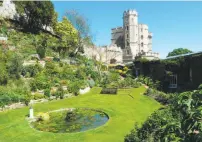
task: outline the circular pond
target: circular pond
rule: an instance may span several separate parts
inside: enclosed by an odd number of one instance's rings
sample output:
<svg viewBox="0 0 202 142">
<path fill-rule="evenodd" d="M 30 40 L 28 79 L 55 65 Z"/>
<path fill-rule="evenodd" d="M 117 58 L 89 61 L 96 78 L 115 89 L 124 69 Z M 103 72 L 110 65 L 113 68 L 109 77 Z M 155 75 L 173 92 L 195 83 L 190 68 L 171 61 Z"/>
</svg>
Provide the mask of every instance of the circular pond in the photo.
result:
<svg viewBox="0 0 202 142">
<path fill-rule="evenodd" d="M 36 121 L 32 122 L 31 123 L 32 127 L 38 130 L 42 131 L 58 133 L 63 133 L 80 132 L 95 128 L 105 124 L 108 120 L 109 119 L 108 115 L 103 112 L 95 110 L 89 109 L 68 109 L 70 110 L 55 111 L 47 113 L 42 113 L 38 115 Z"/>
</svg>

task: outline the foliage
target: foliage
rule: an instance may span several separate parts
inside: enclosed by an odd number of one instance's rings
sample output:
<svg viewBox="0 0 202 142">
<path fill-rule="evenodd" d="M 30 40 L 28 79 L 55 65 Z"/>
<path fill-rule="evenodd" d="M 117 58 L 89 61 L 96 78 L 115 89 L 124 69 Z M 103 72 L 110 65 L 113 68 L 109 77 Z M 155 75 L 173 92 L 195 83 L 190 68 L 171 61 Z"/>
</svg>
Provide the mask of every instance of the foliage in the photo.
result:
<svg viewBox="0 0 202 142">
<path fill-rule="evenodd" d="M 46 76 L 42 73 L 40 74 L 39 74 L 34 78 L 35 79 L 31 81 L 30 86 L 32 91 L 36 91 L 36 89 L 42 90 L 43 89 L 50 88 L 50 84 L 51 86 L 50 81 L 51 80 L 48 80 L 47 76 Z"/>
<path fill-rule="evenodd" d="M 36 41 L 35 45 L 36 47 L 36 51 L 37 53 L 41 59 L 45 57 L 46 53 L 46 49 L 48 45 L 47 41 L 48 42 L 47 36 L 46 36 L 43 34 L 42 33 L 37 41 L 36 40 L 35 38 L 34 41 L 35 43 Z"/>
<path fill-rule="evenodd" d="M 28 74 L 26 73 L 29 73 L 29 76 L 26 77 L 35 77 L 38 73 L 42 71 L 42 69 L 41 65 L 37 64 L 35 65 L 23 66 L 22 73 L 20 73 L 24 76 Z"/>
<path fill-rule="evenodd" d="M 95 81 L 90 77 L 88 77 L 88 81 L 87 79 L 88 84 L 91 88 L 95 86 Z"/>
<path fill-rule="evenodd" d="M 32 29 L 37 28 L 43 28 L 44 25 L 45 27 L 54 25 L 55 20 L 56 20 L 54 16 L 55 16 L 54 7 L 52 2 L 50 1 L 17 1 L 15 2 L 17 13 L 18 11 L 19 17 L 20 15 L 19 22 L 25 27 L 27 27 Z"/>
<path fill-rule="evenodd" d="M 57 23 L 55 27 L 55 35 L 56 33 L 59 37 L 60 38 L 56 40 L 57 45 L 56 50 L 57 52 L 58 50 L 59 54 L 63 56 L 67 54 L 66 53 L 71 51 L 75 49 L 75 45 L 76 46 L 78 41 L 77 36 L 78 36 L 77 33 L 76 29 L 73 27 L 71 23 L 67 18 L 63 17 L 62 21 Z"/>
<path fill-rule="evenodd" d="M 171 110 L 165 109 L 154 112 L 148 119 L 147 119 L 141 127 L 138 127 L 137 123 L 135 126 L 135 129 L 131 131 L 131 133 L 125 137 L 125 142 L 136 142 L 149 141 L 149 142 L 164 141 L 161 139 L 161 135 L 163 134 L 163 126 L 169 123 L 174 123 L 176 119 L 172 118 L 172 115 L 170 111 Z M 174 139 L 170 139 L 167 141 L 174 141 Z M 171 134 L 172 136 L 172 133 Z"/>
<path fill-rule="evenodd" d="M 48 88 L 47 87 L 44 91 L 44 95 L 47 97 L 50 97 L 51 93 L 50 89 Z"/>
<path fill-rule="evenodd" d="M 42 94 L 36 93 L 35 92 L 34 97 L 35 100 L 44 98 L 44 95 Z"/>
<path fill-rule="evenodd" d="M 74 94 L 75 95 L 79 95 L 79 91 L 81 84 L 78 84 L 81 82 L 77 81 L 75 82 L 71 82 L 73 83 L 69 84 L 68 89 L 69 92 Z"/>
<path fill-rule="evenodd" d="M 78 33 L 78 42 L 77 47 L 75 51 L 76 55 L 79 52 L 83 52 L 84 44 L 86 45 L 90 45 L 94 44 L 92 42 L 92 38 L 90 34 L 90 27 L 86 18 L 77 12 L 78 11 L 72 10 L 68 10 L 65 15 L 72 24 L 76 29 Z"/>
<path fill-rule="evenodd" d="M 160 81 L 156 80 L 157 81 L 153 81 L 150 77 L 142 76 L 138 76 L 137 81 L 142 83 L 150 87 L 151 88 L 152 88 L 156 89 L 161 88 L 160 83 Z"/>
<path fill-rule="evenodd" d="M 164 105 L 169 104 L 169 100 L 171 99 L 171 94 L 166 94 L 163 92 L 159 91 L 155 89 L 149 88 L 150 89 L 146 89 L 148 90 L 143 94 L 149 96 L 153 98 Z"/>
<path fill-rule="evenodd" d="M 181 141 L 185 142 L 189 141 L 193 141 L 197 142 L 202 141 L 201 133 L 202 131 L 202 124 L 201 120 L 202 118 L 202 110 L 201 112 L 202 98 L 201 96 L 202 94 L 200 89 L 192 92 L 184 92 L 180 94 L 173 95 L 171 99 L 171 103 L 169 107 L 162 110 L 160 110 L 150 116 L 147 120 L 140 128 L 136 128 L 130 134 L 125 137 L 126 142 L 131 141 L 129 142 L 138 141 L 149 141 L 153 142 L 158 141 Z"/>
<path fill-rule="evenodd" d="M 178 48 L 176 49 L 175 49 L 171 52 L 168 53 L 167 57 L 179 55 L 184 54 L 191 53 L 193 52 L 186 48 Z"/>
<path fill-rule="evenodd" d="M 49 113 L 45 113 L 39 112 L 41 113 L 38 113 L 36 117 L 37 117 L 37 121 L 48 121 L 50 118 Z"/>
<path fill-rule="evenodd" d="M 60 97 L 58 98 L 62 99 L 64 98 L 64 91 L 62 87 L 63 86 L 59 86 L 59 87 L 56 92 L 55 94 L 56 98 Z"/>
<path fill-rule="evenodd" d="M 22 66 L 22 59 L 19 54 L 14 54 L 14 52 L 10 58 L 10 61 L 8 62 L 7 63 L 8 72 L 10 77 L 12 78 L 19 79 L 20 77 Z"/>
<path fill-rule="evenodd" d="M 18 54 L 14 54 L 16 53 L 11 52 L 8 50 L 0 48 L 0 63 L 1 67 L 0 72 L 1 73 L 0 78 L 0 85 L 6 85 L 9 79 L 19 79 L 20 77 L 22 66 L 22 59 L 20 55 Z"/>
<path fill-rule="evenodd" d="M 30 93 L 24 88 L 18 89 L 20 88 L 14 88 L 2 86 L 0 86 L 0 103 L 1 107 L 5 107 L 3 106 L 8 105 L 12 103 L 16 103 L 22 101 L 20 102 L 25 102 L 26 105 L 28 101 L 29 102 Z"/>
<path fill-rule="evenodd" d="M 8 73 L 6 69 L 6 67 L 4 63 L 1 63 L 0 66 L 0 84 L 2 85 L 6 85 L 8 81 L 9 78 Z"/>
</svg>

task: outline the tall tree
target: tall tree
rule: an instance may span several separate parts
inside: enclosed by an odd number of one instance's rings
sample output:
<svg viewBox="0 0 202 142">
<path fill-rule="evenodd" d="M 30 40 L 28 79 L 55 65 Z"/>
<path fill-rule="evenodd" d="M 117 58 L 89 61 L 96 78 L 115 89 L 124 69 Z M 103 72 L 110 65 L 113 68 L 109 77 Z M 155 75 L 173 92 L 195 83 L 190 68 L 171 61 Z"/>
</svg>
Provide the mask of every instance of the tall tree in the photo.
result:
<svg viewBox="0 0 202 142">
<path fill-rule="evenodd" d="M 37 28 L 42 28 L 45 26 L 52 26 L 54 22 L 55 19 L 54 16 L 55 15 L 53 3 L 50 1 L 15 1 L 16 9 L 19 15 L 19 23 L 20 21 L 22 25 L 32 29 Z"/>
<path fill-rule="evenodd" d="M 65 15 L 76 29 L 77 29 L 78 33 L 78 42 L 77 47 L 75 51 L 75 53 L 81 52 L 85 51 L 83 49 L 84 44 L 91 44 L 92 46 L 92 37 L 90 33 L 90 26 L 87 19 L 76 11 L 74 10 L 71 10 L 67 11 Z"/>
<path fill-rule="evenodd" d="M 168 53 L 167 57 L 179 55 L 183 54 L 192 53 L 192 51 L 186 48 L 176 48 L 178 49 L 174 49 L 173 51 Z"/>
<path fill-rule="evenodd" d="M 56 48 L 60 55 L 64 55 L 68 52 L 74 51 L 76 46 L 78 43 L 78 33 L 69 20 L 65 17 L 64 16 L 62 21 L 57 23 L 54 30 L 56 35 L 60 38 L 57 39 L 57 43 L 58 43 Z"/>
</svg>

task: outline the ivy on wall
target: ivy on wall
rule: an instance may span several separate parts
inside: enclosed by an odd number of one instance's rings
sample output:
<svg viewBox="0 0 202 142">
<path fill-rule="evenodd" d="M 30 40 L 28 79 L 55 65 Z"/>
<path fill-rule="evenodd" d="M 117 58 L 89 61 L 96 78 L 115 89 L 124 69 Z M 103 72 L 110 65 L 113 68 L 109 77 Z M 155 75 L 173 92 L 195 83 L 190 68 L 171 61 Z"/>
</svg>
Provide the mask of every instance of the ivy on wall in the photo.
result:
<svg viewBox="0 0 202 142">
<path fill-rule="evenodd" d="M 140 74 L 144 76 L 148 76 L 152 78 L 154 80 L 159 80 L 164 88 L 161 88 L 165 91 L 168 90 L 169 80 L 169 76 L 173 74 L 177 74 L 177 78 L 179 89 L 182 91 L 188 89 L 188 90 L 197 88 L 198 85 L 202 83 L 202 75 L 201 77 L 202 69 L 202 54 L 196 54 L 194 55 L 193 55 L 163 60 L 157 60 L 151 61 L 143 59 L 139 59 L 134 62 L 134 69 L 133 71 L 138 68 L 140 70 Z M 191 76 L 190 74 L 191 71 Z"/>
</svg>

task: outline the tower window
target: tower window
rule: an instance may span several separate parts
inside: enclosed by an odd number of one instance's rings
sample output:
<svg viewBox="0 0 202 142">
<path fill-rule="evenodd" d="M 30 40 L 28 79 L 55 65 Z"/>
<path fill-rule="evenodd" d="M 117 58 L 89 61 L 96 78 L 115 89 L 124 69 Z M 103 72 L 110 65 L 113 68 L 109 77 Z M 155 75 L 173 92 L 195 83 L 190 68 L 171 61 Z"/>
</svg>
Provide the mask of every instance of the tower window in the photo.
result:
<svg viewBox="0 0 202 142">
<path fill-rule="evenodd" d="M 129 42 L 127 40 L 127 46 L 129 46 Z"/>
<path fill-rule="evenodd" d="M 127 25 L 127 30 L 129 30 L 128 26 Z"/>
<path fill-rule="evenodd" d="M 129 35 L 127 33 L 127 38 L 129 38 Z"/>
<path fill-rule="evenodd" d="M 141 39 L 143 39 L 143 35 L 141 35 Z"/>
<path fill-rule="evenodd" d="M 143 31 L 141 27 L 141 33 Z"/>
<path fill-rule="evenodd" d="M 143 41 L 141 44 L 141 47 L 143 47 Z"/>
</svg>

